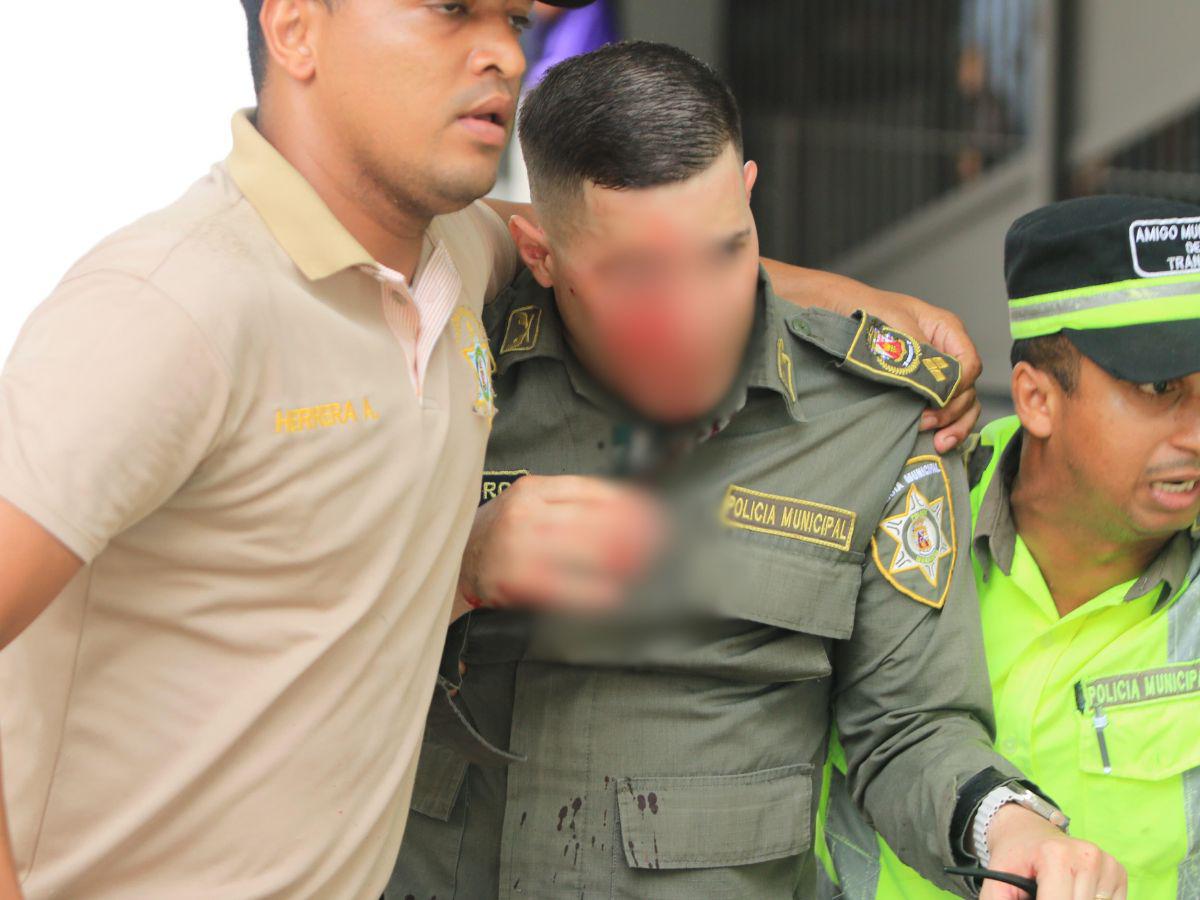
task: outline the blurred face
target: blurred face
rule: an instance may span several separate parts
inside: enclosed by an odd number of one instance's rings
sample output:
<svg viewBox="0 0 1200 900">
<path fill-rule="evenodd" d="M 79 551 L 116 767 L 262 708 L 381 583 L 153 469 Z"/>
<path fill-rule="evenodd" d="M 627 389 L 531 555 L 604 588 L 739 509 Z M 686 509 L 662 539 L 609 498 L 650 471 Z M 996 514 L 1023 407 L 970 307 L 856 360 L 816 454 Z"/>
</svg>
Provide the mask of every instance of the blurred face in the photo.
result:
<svg viewBox="0 0 1200 900">
<path fill-rule="evenodd" d="M 699 417 L 716 407 L 730 388 L 742 360 L 753 321 L 758 267 L 758 239 L 748 200 L 756 171 L 753 163 L 743 165 L 733 144 L 705 171 L 681 183 L 640 190 L 612 190 L 586 185 L 582 202 L 563 214 L 564 226 L 549 236 L 545 268 L 575 352 L 593 374 L 642 415 L 667 424 Z"/>
<path fill-rule="evenodd" d="M 1200 373 L 1173 381 L 1139 385 L 1114 378 L 1084 356 L 1077 389 L 1071 395 L 1064 395 L 1050 441 L 1085 504 L 1084 514 L 1094 517 L 1114 538 L 1164 536 L 1189 527 L 1200 514 Z"/>
<path fill-rule="evenodd" d="M 426 0 L 338 0 L 329 12 L 317 11 L 321 26 L 315 30 L 313 51 L 318 71 L 309 88 L 332 137 L 363 175 L 361 189 L 381 192 L 403 208 L 434 215 L 453 211 L 484 195 L 494 184 L 498 163 L 513 124 L 515 103 L 525 63 L 517 36 L 527 26 L 533 0 L 466 0 L 457 3 Z"/>
</svg>

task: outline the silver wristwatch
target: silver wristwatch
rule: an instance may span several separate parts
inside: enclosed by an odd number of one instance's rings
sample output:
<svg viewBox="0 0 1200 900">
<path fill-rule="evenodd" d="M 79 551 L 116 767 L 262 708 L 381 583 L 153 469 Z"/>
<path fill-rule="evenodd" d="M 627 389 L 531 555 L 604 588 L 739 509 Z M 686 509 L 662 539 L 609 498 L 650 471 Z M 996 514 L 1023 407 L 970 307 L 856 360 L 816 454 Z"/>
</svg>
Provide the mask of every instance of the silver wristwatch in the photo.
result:
<svg viewBox="0 0 1200 900">
<path fill-rule="evenodd" d="M 975 813 L 971 832 L 972 846 L 969 850 L 983 868 L 989 866 L 990 854 L 988 835 L 991 822 L 998 810 L 1009 803 L 1014 803 L 1040 816 L 1066 833 L 1069 825 L 1069 819 L 1058 809 L 1032 791 L 1017 785 L 1009 784 L 996 787 L 984 797 Z"/>
</svg>

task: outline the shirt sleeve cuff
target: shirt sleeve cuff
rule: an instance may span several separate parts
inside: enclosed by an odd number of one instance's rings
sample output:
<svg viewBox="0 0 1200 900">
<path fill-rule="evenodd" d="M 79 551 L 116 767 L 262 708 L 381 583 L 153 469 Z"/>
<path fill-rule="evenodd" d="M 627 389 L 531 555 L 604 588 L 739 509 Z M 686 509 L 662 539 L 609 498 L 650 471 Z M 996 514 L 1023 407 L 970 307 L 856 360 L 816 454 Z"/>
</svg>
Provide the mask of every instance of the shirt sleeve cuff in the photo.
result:
<svg viewBox="0 0 1200 900">
<path fill-rule="evenodd" d="M 27 487 L 24 481 L 10 472 L 0 472 L 0 497 L 28 516 L 81 560 L 86 566 L 107 546 L 107 540 L 94 535 L 70 521 L 56 510 L 38 498 L 35 493 Z"/>
</svg>

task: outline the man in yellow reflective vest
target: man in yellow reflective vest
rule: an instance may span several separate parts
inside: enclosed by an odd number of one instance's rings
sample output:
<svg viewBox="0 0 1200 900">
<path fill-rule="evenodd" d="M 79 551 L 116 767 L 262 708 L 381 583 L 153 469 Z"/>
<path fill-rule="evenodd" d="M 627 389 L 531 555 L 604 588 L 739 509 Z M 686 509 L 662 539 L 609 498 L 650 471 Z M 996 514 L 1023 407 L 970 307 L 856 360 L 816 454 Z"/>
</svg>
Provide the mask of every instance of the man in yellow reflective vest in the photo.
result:
<svg viewBox="0 0 1200 900">
<path fill-rule="evenodd" d="M 1200 206 L 1142 198 L 1094 197 L 1052 204 L 1016 220 L 1006 239 L 1006 270 L 1013 349 L 1012 397 L 1017 415 L 988 424 L 969 457 L 973 535 L 972 553 L 997 722 L 997 748 L 1053 797 L 1071 818 L 1070 833 L 1104 847 L 1128 868 L 1130 900 L 1198 900 L 1200 896 L 1200 460 Z M 831 897 L 914 900 L 949 896 L 906 867 L 853 809 L 835 771 L 824 820 Z M 980 809 L 974 821 L 985 823 L 995 809 Z"/>
</svg>

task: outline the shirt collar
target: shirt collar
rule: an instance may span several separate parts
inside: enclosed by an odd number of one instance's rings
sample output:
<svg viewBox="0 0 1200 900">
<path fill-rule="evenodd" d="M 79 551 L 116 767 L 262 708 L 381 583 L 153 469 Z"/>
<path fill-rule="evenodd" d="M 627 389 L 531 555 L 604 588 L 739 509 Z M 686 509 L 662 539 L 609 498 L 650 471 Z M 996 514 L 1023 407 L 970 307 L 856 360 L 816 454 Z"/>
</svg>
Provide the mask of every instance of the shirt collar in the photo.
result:
<svg viewBox="0 0 1200 900">
<path fill-rule="evenodd" d="M 786 313 L 792 306 L 774 295 L 765 272 L 760 269 L 756 298 L 755 319 L 738 375 L 722 402 L 703 420 L 727 421 L 745 405 L 748 388 L 763 388 L 777 393 L 795 420 L 802 420 L 796 401 L 792 358 L 787 349 L 792 339 L 786 329 Z M 536 307 L 540 312 L 537 341 L 532 347 L 516 352 L 505 352 L 502 346 L 498 356 L 498 373 L 503 374 L 510 367 L 533 358 L 550 358 L 560 361 L 567 370 L 575 391 L 601 408 L 627 415 L 625 407 L 591 376 L 571 351 L 552 289 L 540 287 L 528 272 L 523 272 L 512 288 L 520 294 L 519 301 L 508 305 L 513 309 L 526 306 Z"/>
<path fill-rule="evenodd" d="M 227 160 L 228 171 L 234 182 L 262 218 L 271 234 L 304 275 L 312 282 L 353 267 L 376 267 L 376 261 L 337 219 L 312 186 L 258 131 L 253 121 L 254 109 L 237 111 L 232 120 L 233 149 Z"/>
<path fill-rule="evenodd" d="M 986 581 L 993 563 L 1007 576 L 1011 575 L 1017 534 L 1010 503 L 1011 484 L 1019 463 L 1023 432 L 1019 429 L 1001 450 L 994 475 L 986 489 L 979 508 L 973 536 L 973 547 Z M 976 453 L 984 452 L 984 447 L 976 448 Z"/>
<path fill-rule="evenodd" d="M 1003 449 L 994 475 L 981 500 L 973 537 L 973 548 L 985 580 L 987 580 L 993 563 L 1007 576 L 1011 575 L 1017 536 L 1017 532 L 1011 509 L 1010 496 L 1012 483 L 1019 466 L 1023 430 L 1019 428 Z M 1159 605 L 1165 604 L 1185 585 L 1197 544 L 1186 530 L 1174 535 L 1127 592 L 1124 598 L 1128 602 L 1143 597 L 1157 589 L 1161 589 Z"/>
<path fill-rule="evenodd" d="M 1142 575 L 1131 587 L 1125 596 L 1125 600 L 1134 600 L 1147 595 L 1161 586 L 1161 594 L 1156 608 L 1165 605 L 1186 585 L 1190 566 L 1196 550 L 1196 545 L 1187 532 L 1183 531 L 1175 534 Z"/>
</svg>

